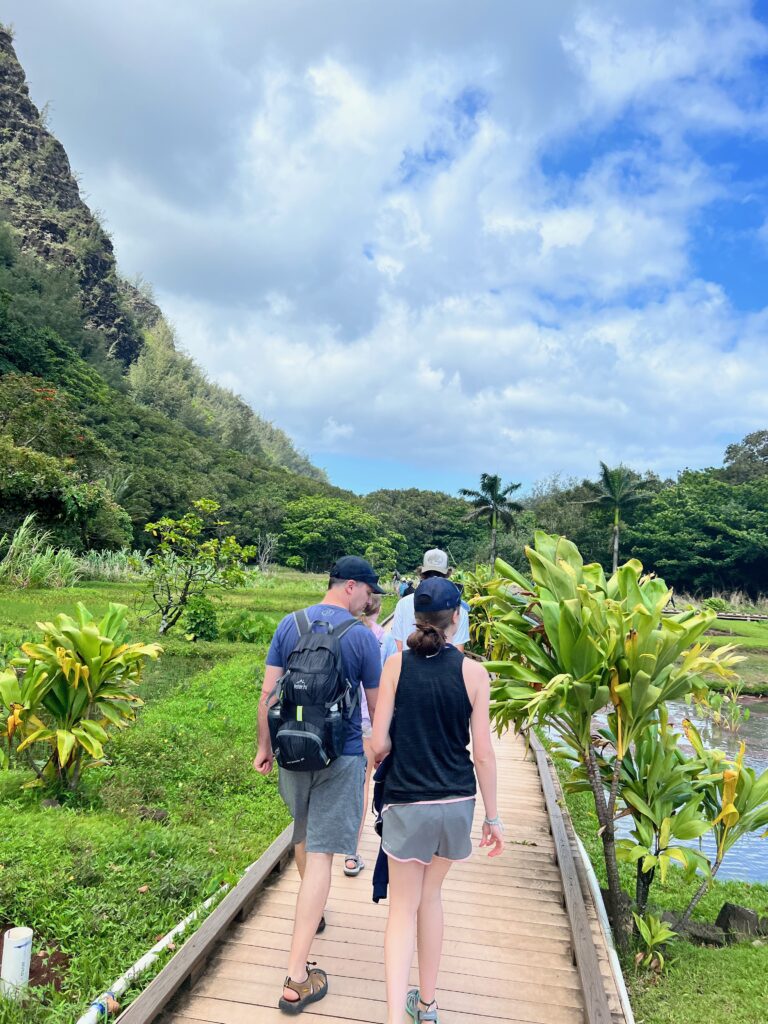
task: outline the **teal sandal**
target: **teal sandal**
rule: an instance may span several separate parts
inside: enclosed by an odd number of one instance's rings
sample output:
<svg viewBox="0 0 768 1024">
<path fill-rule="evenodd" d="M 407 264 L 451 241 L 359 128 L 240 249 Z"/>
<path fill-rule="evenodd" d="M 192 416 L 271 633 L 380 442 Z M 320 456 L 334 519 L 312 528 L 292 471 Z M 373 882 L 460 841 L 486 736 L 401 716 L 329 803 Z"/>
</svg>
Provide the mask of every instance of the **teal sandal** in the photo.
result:
<svg viewBox="0 0 768 1024">
<path fill-rule="evenodd" d="M 406 1000 L 406 1011 L 416 1024 L 422 1024 L 422 1022 L 427 1022 L 427 1024 L 439 1024 L 438 1012 L 438 1008 L 435 1000 L 428 1004 L 426 1011 L 419 1008 L 420 997 L 418 989 L 413 989 L 408 992 Z"/>
</svg>

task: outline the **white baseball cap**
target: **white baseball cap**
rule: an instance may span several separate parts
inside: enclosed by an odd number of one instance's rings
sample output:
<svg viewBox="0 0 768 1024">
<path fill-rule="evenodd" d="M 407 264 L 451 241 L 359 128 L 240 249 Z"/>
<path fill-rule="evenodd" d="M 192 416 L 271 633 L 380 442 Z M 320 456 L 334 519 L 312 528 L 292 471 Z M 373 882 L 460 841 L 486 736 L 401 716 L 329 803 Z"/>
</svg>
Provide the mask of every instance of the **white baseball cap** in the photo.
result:
<svg viewBox="0 0 768 1024">
<path fill-rule="evenodd" d="M 448 576 L 450 571 L 449 566 L 449 561 L 447 553 L 440 549 L 431 549 L 425 552 L 423 559 L 423 563 L 419 571 L 420 573 L 433 572 L 437 572 L 444 576 Z"/>
</svg>

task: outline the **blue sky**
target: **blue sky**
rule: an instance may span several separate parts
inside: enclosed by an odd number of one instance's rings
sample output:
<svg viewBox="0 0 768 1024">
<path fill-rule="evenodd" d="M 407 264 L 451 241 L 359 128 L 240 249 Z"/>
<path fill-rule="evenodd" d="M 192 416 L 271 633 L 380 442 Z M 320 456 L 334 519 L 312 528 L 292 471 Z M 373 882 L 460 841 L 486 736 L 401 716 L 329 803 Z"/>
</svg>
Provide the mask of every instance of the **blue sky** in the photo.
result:
<svg viewBox="0 0 768 1024">
<path fill-rule="evenodd" d="M 123 271 L 149 280 L 184 346 L 209 372 L 290 433 L 335 482 L 358 491 L 401 485 L 455 490 L 488 471 L 528 484 L 553 474 L 594 474 L 600 459 L 669 474 L 685 466 L 719 465 L 725 444 L 768 424 L 768 98 L 768 4 L 721 0 L 523 4 L 505 0 L 357 2 L 284 0 L 179 0 L 102 3 L 92 0 L 5 0 L 36 103 L 51 102 L 50 123 L 65 145 L 90 203 L 103 212 Z"/>
</svg>

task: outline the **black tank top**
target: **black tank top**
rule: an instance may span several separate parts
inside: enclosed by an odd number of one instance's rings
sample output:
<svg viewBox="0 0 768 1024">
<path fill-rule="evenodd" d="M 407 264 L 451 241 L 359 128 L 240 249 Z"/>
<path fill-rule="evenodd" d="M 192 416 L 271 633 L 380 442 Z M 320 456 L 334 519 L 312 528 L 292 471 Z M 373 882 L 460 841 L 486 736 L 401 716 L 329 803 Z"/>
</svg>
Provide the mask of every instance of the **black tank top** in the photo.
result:
<svg viewBox="0 0 768 1024">
<path fill-rule="evenodd" d="M 408 803 L 474 795 L 476 791 L 475 774 L 469 751 L 471 704 L 467 695 L 462 670 L 464 655 L 452 646 L 446 646 L 436 655 L 427 658 L 406 650 L 403 654 L 401 671 L 396 691 L 394 715 L 390 731 L 392 742 L 391 759 L 384 786 L 384 803 Z"/>
</svg>

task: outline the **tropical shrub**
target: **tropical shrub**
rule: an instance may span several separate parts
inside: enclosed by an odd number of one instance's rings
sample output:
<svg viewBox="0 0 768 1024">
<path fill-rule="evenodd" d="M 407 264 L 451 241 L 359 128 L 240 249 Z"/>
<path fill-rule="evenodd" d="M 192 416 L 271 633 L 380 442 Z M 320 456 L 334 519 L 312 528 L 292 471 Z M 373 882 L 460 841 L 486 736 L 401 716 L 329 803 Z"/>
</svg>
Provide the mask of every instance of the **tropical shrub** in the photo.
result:
<svg viewBox="0 0 768 1024">
<path fill-rule="evenodd" d="M 649 914 L 642 917 L 636 913 L 633 914 L 638 933 L 644 945 L 645 949 L 637 953 L 635 960 L 636 965 L 655 970 L 659 972 L 664 969 L 665 961 L 661 949 L 668 941 L 677 936 L 677 932 L 653 915 Z"/>
<path fill-rule="evenodd" d="M 701 795 L 705 815 L 712 823 L 716 847 L 715 859 L 711 867 L 711 879 L 717 874 L 726 855 L 738 840 L 750 833 L 762 830 L 763 839 L 768 837 L 768 768 L 759 777 L 752 768 L 744 765 L 745 743 L 740 743 L 739 755 L 732 761 L 721 751 L 705 749 L 700 734 L 687 718 L 683 723 L 685 733 L 701 763 L 702 769 L 696 780 L 696 787 Z M 710 879 L 705 878 L 678 922 L 678 927 L 687 921 L 706 890 Z"/>
<path fill-rule="evenodd" d="M 496 629 L 497 622 L 518 621 L 520 611 L 526 607 L 528 600 L 521 594 L 520 587 L 506 579 L 496 576 L 489 565 L 479 564 L 474 571 L 464 570 L 454 573 L 453 580 L 462 587 L 463 599 L 470 603 L 472 613 L 470 617 L 470 646 L 473 651 L 492 661 L 502 660 L 512 655 L 513 647 Z"/>
<path fill-rule="evenodd" d="M 218 619 L 216 609 L 212 601 L 203 595 L 194 595 L 189 599 L 184 616 L 185 635 L 187 639 L 194 640 L 215 641 L 219 635 Z"/>
<path fill-rule="evenodd" d="M 696 642 L 715 618 L 715 612 L 688 610 L 670 617 L 662 614 L 672 595 L 662 580 L 643 575 L 640 563 L 632 559 L 608 579 L 599 564 L 584 565 L 577 548 L 564 538 L 536 532 L 534 548 L 525 548 L 531 568 L 531 579 L 497 559 L 496 572 L 509 583 L 516 584 L 528 605 L 516 610 L 503 603 L 500 617 L 493 630 L 509 647 L 509 656 L 486 664 L 496 677 L 492 690 L 492 714 L 500 731 L 513 721 L 518 728 L 540 726 L 553 731 L 568 749 L 593 795 L 608 878 L 609 912 L 619 944 L 625 942 L 629 925 L 618 873 L 615 825 L 624 761 L 652 726 L 658 726 L 660 711 L 668 701 L 706 693 L 705 672 L 731 679 L 736 658 L 730 645 L 711 651 Z M 669 848 L 671 836 L 661 833 L 663 817 L 658 827 L 659 853 L 649 852 L 643 856 L 656 857 Z M 608 729 L 600 736 L 596 717 L 607 710 Z"/>
<path fill-rule="evenodd" d="M 621 763 L 618 796 L 632 822 L 631 838 L 616 840 L 617 860 L 636 865 L 635 905 L 641 914 L 645 912 L 651 885 L 658 870 L 663 885 L 672 862 L 682 865 L 691 877 L 698 869 L 708 876 L 710 868 L 705 855 L 684 844 L 701 836 L 712 828 L 703 811 L 701 796 L 694 785 L 704 766 L 697 758 L 688 756 L 679 745 L 680 735 L 669 728 L 667 709 L 661 705 L 657 717 L 628 749 Z M 605 787 L 610 786 L 614 761 L 610 753 L 616 746 L 616 739 L 610 729 L 600 729 L 600 735 L 606 739 L 608 756 L 598 747 L 596 756 Z M 566 787 L 571 791 L 585 791 L 591 789 L 583 766 L 578 763 Z"/>
<path fill-rule="evenodd" d="M 135 708 L 143 703 L 137 693 L 145 661 L 158 658 L 163 649 L 157 644 L 127 643 L 127 607 L 111 603 L 107 612 L 98 623 L 82 603 L 77 603 L 75 618 L 60 613 L 53 622 L 37 623 L 44 635 L 41 642 L 23 644 L 18 666 L 24 671 L 20 679 L 13 670 L 0 676 L 0 692 L 4 704 L 12 710 L 14 731 L 20 728 L 22 739 L 17 750 L 47 748 L 47 758 L 33 762 L 39 781 L 62 790 L 75 790 L 85 769 L 104 763 L 104 747 L 113 731 L 125 727 L 135 719 Z"/>
<path fill-rule="evenodd" d="M 252 613 L 245 610 L 241 610 L 228 617 L 222 624 L 221 632 L 226 641 L 259 644 L 266 644 L 270 641 L 279 621 L 278 617 Z"/>
<path fill-rule="evenodd" d="M 147 524 L 146 529 L 157 541 L 156 547 L 147 555 L 151 585 L 151 597 L 160 617 L 159 634 L 163 635 L 179 621 L 191 598 L 203 595 L 210 588 L 229 588 L 244 584 L 246 578 L 245 561 L 255 556 L 255 547 L 241 546 L 232 534 L 222 538 L 221 532 L 228 523 L 217 518 L 221 506 L 213 500 L 201 499 L 193 503 L 193 509 L 179 519 L 164 517 L 156 522 Z"/>
<path fill-rule="evenodd" d="M 744 691 L 744 684 L 739 680 L 732 680 L 727 682 L 722 693 L 709 693 L 707 702 L 700 705 L 700 709 L 704 716 L 710 718 L 716 726 L 723 728 L 735 733 L 740 729 L 742 723 L 748 721 L 752 712 L 739 701 Z"/>
</svg>

